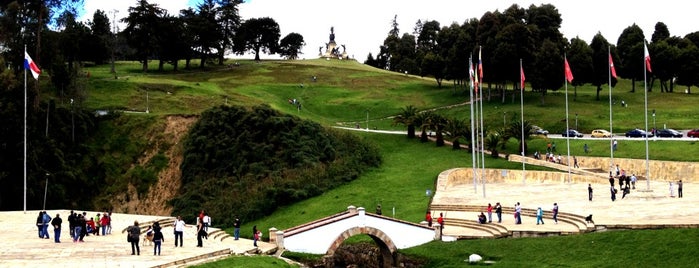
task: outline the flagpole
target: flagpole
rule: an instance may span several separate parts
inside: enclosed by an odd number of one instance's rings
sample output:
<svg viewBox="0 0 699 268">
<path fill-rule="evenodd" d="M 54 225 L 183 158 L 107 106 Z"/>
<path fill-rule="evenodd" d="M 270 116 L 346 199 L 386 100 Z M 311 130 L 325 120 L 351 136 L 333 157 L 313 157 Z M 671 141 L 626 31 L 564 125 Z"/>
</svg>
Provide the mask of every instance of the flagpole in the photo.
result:
<svg viewBox="0 0 699 268">
<path fill-rule="evenodd" d="M 524 76 L 522 63 L 522 59 L 520 59 L 520 89 L 521 111 L 521 144 L 520 151 L 521 149 L 522 162 L 522 166 L 523 170 L 522 174 L 523 184 L 526 184 L 526 170 L 525 166 L 526 162 L 525 152 L 525 148 L 524 144 L 525 144 L 524 121 L 523 116 L 524 112 L 523 107 L 524 82 Z"/>
<path fill-rule="evenodd" d="M 567 78 L 568 77 L 564 78 L 565 82 L 565 98 L 566 104 L 565 102 L 566 108 L 566 132 L 567 154 L 568 176 L 568 183 L 572 182 L 571 181 L 571 177 L 570 158 L 570 144 L 569 139 L 570 141 L 569 115 L 568 94 L 568 82 Z M 567 58 L 564 52 L 564 59 L 567 63 Z"/>
<path fill-rule="evenodd" d="M 482 86 L 483 82 L 483 78 L 481 75 L 479 84 L 480 90 L 479 89 L 480 99 L 480 122 L 481 126 L 480 131 L 481 141 L 480 139 L 481 145 L 481 173 L 481 177 L 483 197 L 486 198 L 485 185 L 485 166 L 484 139 L 483 106 L 483 90 Z M 482 60 L 481 55 L 482 47 L 479 46 L 479 75 L 483 74 L 482 73 Z"/>
<path fill-rule="evenodd" d="M 475 136 L 475 131 L 474 105 L 473 90 L 475 89 L 474 84 L 474 77 L 475 73 L 473 70 L 473 63 L 472 56 L 470 56 L 469 61 L 469 77 L 471 81 L 469 93 L 470 93 L 470 98 L 471 128 L 471 143 L 472 163 L 473 175 L 474 189 L 474 193 L 477 193 L 477 173 L 476 156 L 475 145 L 476 147 Z"/>
<path fill-rule="evenodd" d="M 23 148 L 24 152 L 23 169 L 23 207 L 24 213 L 26 213 L 27 201 L 26 194 L 27 196 L 27 72 L 25 67 L 24 70 L 24 137 Z M 24 46 L 25 57 L 26 55 L 26 43 Z"/>
<path fill-rule="evenodd" d="M 645 139 L 646 161 L 646 172 L 647 190 L 650 190 L 650 179 L 649 158 L 648 132 L 648 108 L 647 91 L 648 93 L 647 86 L 647 67 L 649 59 L 649 54 L 646 45 L 646 41 L 644 40 L 644 69 L 644 105 L 645 127 L 645 133 L 646 131 Z"/>
<path fill-rule="evenodd" d="M 609 45 L 608 47 L 608 55 L 609 59 L 608 66 L 608 74 L 609 96 L 609 113 L 610 135 L 610 172 L 614 167 L 614 153 L 613 140 L 614 142 L 613 133 L 613 122 L 612 115 L 613 117 L 612 108 L 612 97 L 611 74 L 611 50 Z"/>
</svg>

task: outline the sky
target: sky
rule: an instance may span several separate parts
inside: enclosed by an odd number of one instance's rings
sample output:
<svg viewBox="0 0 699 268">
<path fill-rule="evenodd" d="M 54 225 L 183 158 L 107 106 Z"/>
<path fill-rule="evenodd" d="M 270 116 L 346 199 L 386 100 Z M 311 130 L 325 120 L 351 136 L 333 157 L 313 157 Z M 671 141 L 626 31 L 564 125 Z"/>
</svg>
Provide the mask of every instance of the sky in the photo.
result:
<svg viewBox="0 0 699 268">
<path fill-rule="evenodd" d="M 342 1 L 298 0 L 247 0 L 239 6 L 239 13 L 242 19 L 269 17 L 273 19 L 279 24 L 281 33 L 280 39 L 292 32 L 302 34 L 306 43 L 299 58 L 318 58 L 319 48 L 329 41 L 330 28 L 334 26 L 335 40 L 338 45 L 346 44 L 346 50 L 349 56 L 363 62 L 369 53 L 376 56 L 391 27 L 392 19 L 396 16 L 400 33 L 412 33 L 417 21 L 436 20 L 443 28 L 455 22 L 461 24 L 471 18 L 480 19 L 485 12 L 498 10 L 503 11 L 515 3 L 525 9 L 532 5 L 552 4 L 557 8 L 562 18 L 561 32 L 568 39 L 578 37 L 590 43 L 595 34 L 600 33 L 611 43 L 615 44 L 622 31 L 635 23 L 643 30 L 647 40 L 651 38 L 656 22 L 666 23 L 671 35 L 681 37 L 692 32 L 699 31 L 699 27 L 691 19 L 697 14 L 692 2 L 684 0 L 642 1 L 589 0 L 585 1 L 560 0 L 540 1 L 514 1 L 492 0 L 479 1 L 467 0 L 364 0 Z M 112 10 L 117 10 L 116 16 L 117 20 L 128 15 L 128 7 L 137 4 L 136 0 L 84 0 L 84 11 L 81 21 L 89 20 L 97 8 L 105 11 L 112 20 Z M 150 0 L 149 3 L 154 3 L 174 14 L 190 6 L 195 7 L 202 0 Z M 276 56 L 262 56 L 262 58 L 279 58 Z"/>
</svg>

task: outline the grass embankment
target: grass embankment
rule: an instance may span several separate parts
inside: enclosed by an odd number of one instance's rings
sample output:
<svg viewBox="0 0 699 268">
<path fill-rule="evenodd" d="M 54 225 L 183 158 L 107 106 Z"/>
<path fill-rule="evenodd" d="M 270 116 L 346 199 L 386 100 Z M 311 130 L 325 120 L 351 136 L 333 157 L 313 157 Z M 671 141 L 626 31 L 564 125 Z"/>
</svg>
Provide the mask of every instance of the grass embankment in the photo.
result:
<svg viewBox="0 0 699 268">
<path fill-rule="evenodd" d="M 449 82 L 440 90 L 434 81 L 377 70 L 352 62 L 310 60 L 306 61 L 240 61 L 240 66 L 203 71 L 195 70 L 151 75 L 143 75 L 137 63 L 124 63 L 117 67 L 120 77 L 116 81 L 108 72 L 108 67 L 96 67 L 92 72 L 91 84 L 94 89 L 85 105 L 91 108 L 118 107 L 129 110 L 145 110 L 147 88 L 149 111 L 155 114 L 197 114 L 211 107 L 228 103 L 252 105 L 264 102 L 279 110 L 329 125 L 342 122 L 347 126 L 367 122 L 372 129 L 405 129 L 401 126 L 392 126 L 389 117 L 399 113 L 401 108 L 411 105 L 423 110 L 467 102 L 467 92 L 453 91 Z M 359 179 L 317 197 L 281 208 L 272 215 L 244 224 L 243 235 L 255 225 L 264 229 L 271 227 L 283 229 L 343 211 L 350 205 L 361 206 L 372 212 L 377 203 L 381 203 L 385 215 L 392 215 L 395 206 L 397 218 L 413 221 L 421 220 L 430 198 L 425 195 L 425 189 L 433 189 L 437 174 L 446 169 L 471 166 L 470 155 L 463 151 L 452 151 L 449 147 L 436 148 L 433 143 L 424 144 L 396 135 L 358 133 L 381 148 L 385 164 L 362 175 Z M 691 252 L 696 241 L 677 242 L 676 237 L 687 238 L 696 237 L 696 230 L 660 230 L 656 231 L 611 232 L 570 237 L 550 238 L 463 241 L 453 243 L 435 242 L 409 249 L 406 253 L 432 259 L 431 267 L 462 266 L 467 254 L 478 253 L 507 267 L 568 265 L 578 267 L 611 266 L 615 264 L 637 264 L 641 266 L 665 266 L 693 264 Z M 656 109 L 656 125 L 682 129 L 699 128 L 699 116 L 695 111 L 698 96 L 679 93 L 661 93 L 656 90 L 648 94 L 648 110 Z M 573 96 L 574 89 L 569 87 L 569 125 L 574 129 L 576 113 L 578 129 L 588 134 L 592 129 L 609 127 L 609 90 L 605 87 L 596 101 L 596 89 L 590 86 L 577 87 L 577 97 Z M 562 132 L 565 127 L 565 94 L 560 90 L 548 93 L 542 100 L 541 93 L 525 91 L 524 118 L 554 133 Z M 613 91 L 615 133 L 645 125 L 643 84 L 639 82 L 635 93 L 630 93 L 630 82 L 622 80 Z M 520 109 L 519 98 L 509 91 L 504 103 L 497 97 L 484 101 L 485 129 L 499 128 L 513 120 L 519 120 Z M 649 143 L 651 159 L 699 161 L 695 141 L 653 141 Z M 591 141 L 571 140 L 571 154 L 583 155 L 582 144 L 587 142 L 591 149 L 589 155 L 608 156 L 608 140 Z M 639 141 L 621 141 L 614 157 L 645 158 L 645 142 Z M 437 111 L 458 118 L 469 118 L 470 106 L 461 106 Z M 521 165 L 487 157 L 487 167 L 519 169 Z M 535 138 L 528 142 L 531 150 L 545 150 L 547 140 Z M 517 143 L 512 139 L 507 145 L 507 152 L 516 153 Z M 557 151 L 565 154 L 565 140 L 557 140 Z M 287 102 L 295 98 L 303 104 L 300 110 Z M 622 108 L 618 103 L 623 99 L 629 106 Z M 649 236 L 639 241 L 633 238 Z M 649 128 L 653 121 L 649 116 Z"/>
</svg>

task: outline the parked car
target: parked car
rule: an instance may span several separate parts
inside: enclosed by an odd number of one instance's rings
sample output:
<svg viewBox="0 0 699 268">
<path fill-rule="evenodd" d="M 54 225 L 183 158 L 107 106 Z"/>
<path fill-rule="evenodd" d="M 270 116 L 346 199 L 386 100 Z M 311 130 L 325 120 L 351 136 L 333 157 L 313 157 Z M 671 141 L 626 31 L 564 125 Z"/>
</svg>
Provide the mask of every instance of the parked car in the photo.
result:
<svg viewBox="0 0 699 268">
<path fill-rule="evenodd" d="M 571 129 L 567 131 L 564 131 L 561 135 L 564 137 L 583 137 L 583 134 L 575 130 Z"/>
<path fill-rule="evenodd" d="M 680 132 L 673 129 L 661 129 L 655 131 L 655 136 L 658 137 L 676 137 L 678 138 L 683 137 L 683 134 Z"/>
<path fill-rule="evenodd" d="M 591 137 L 596 138 L 607 138 L 612 136 L 612 134 L 610 132 L 603 129 L 596 129 L 591 132 Z"/>
<path fill-rule="evenodd" d="M 640 129 L 634 129 L 625 133 L 625 136 L 628 137 L 653 137 L 653 134 Z"/>
<path fill-rule="evenodd" d="M 532 133 L 539 135 L 548 135 L 549 133 L 549 131 L 541 128 L 541 127 L 534 125 L 532 125 Z"/>
<path fill-rule="evenodd" d="M 699 129 L 692 129 L 694 130 L 690 130 L 687 134 L 687 137 L 690 137 L 699 138 Z"/>
</svg>

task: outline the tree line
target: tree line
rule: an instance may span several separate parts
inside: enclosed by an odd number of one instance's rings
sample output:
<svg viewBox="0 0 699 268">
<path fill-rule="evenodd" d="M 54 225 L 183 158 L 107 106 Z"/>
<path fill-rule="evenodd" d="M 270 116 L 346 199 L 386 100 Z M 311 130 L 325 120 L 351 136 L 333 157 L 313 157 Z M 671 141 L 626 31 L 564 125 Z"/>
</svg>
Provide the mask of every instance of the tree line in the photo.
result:
<svg viewBox="0 0 699 268">
<path fill-rule="evenodd" d="M 542 92 L 542 100 L 548 90 L 559 90 L 563 85 L 564 54 L 574 74 L 573 86 L 589 84 L 597 87 L 598 97 L 603 85 L 608 84 L 609 52 L 612 57 L 619 77 L 635 81 L 643 79 L 644 42 L 647 38 L 636 24 L 627 27 L 618 38 L 616 44 L 612 44 L 600 33 L 596 34 L 589 44 L 578 37 L 567 40 L 560 31 L 562 16 L 552 4 L 532 5 L 526 9 L 514 4 L 503 11 L 488 11 L 479 19 L 473 18 L 465 20 L 462 24 L 454 23 L 448 26 L 440 26 L 439 22 L 433 20 L 417 21 L 412 32 L 400 34 L 396 16 L 393 20 L 389 31 L 376 56 L 368 54 L 365 64 L 397 72 L 433 77 L 441 87 L 443 80 L 453 81 L 454 87 L 466 89 L 469 78 L 469 59 L 478 62 L 480 56 L 485 70 L 483 81 L 501 93 L 502 101 L 505 101 L 506 89 L 509 83 L 514 91 L 519 90 L 519 61 L 522 60 L 527 79 L 533 91 Z M 648 74 L 652 85 L 657 80 L 661 92 L 673 92 L 676 84 L 688 88 L 699 85 L 699 32 L 690 33 L 683 37 L 671 36 L 668 28 L 663 22 L 657 22 L 648 47 L 652 60 L 653 72 Z M 612 85 L 616 84 L 616 79 L 612 78 Z"/>
</svg>

